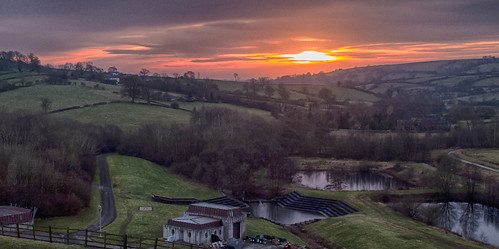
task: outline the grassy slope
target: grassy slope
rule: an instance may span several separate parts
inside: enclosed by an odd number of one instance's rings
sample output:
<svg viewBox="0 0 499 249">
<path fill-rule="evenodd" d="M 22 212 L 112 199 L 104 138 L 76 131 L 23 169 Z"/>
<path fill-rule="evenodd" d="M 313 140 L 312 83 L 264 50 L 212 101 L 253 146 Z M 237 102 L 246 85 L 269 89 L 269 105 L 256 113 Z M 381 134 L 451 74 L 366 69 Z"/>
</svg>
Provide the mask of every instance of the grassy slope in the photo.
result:
<svg viewBox="0 0 499 249">
<path fill-rule="evenodd" d="M 152 194 L 171 197 L 191 197 L 199 199 L 206 199 L 221 196 L 221 194 L 199 185 L 185 181 L 177 176 L 168 172 L 165 168 L 145 160 L 137 158 L 117 155 L 108 156 L 108 162 L 114 188 L 118 216 L 115 222 L 104 230 L 109 233 L 119 234 L 117 233 L 146 237 L 162 237 L 162 225 L 170 218 L 182 216 L 187 207 L 186 205 L 170 205 L 153 202 L 151 199 Z M 300 239 L 288 232 L 282 227 L 261 219 L 248 219 L 248 235 L 267 234 L 286 238 L 291 242 L 298 244 L 303 244 Z M 145 207 L 153 207 L 153 211 L 139 211 L 139 207 Z"/>
<path fill-rule="evenodd" d="M 273 119 L 270 112 L 258 109 L 252 108 L 248 108 L 240 106 L 230 104 L 222 103 L 215 103 L 193 102 L 186 102 L 184 103 L 180 103 L 180 107 L 185 109 L 192 110 L 195 108 L 198 110 L 203 106 L 208 107 L 217 107 L 226 108 L 240 112 L 245 113 L 245 112 L 254 115 L 263 117 L 265 119 Z"/>
<path fill-rule="evenodd" d="M 457 156 L 465 160 L 472 162 L 478 163 L 492 168 L 499 169 L 499 150 L 497 149 L 467 149 L 457 152 Z"/>
<path fill-rule="evenodd" d="M 458 236 L 407 218 L 393 211 L 389 208 L 379 203 L 373 202 L 368 197 L 366 192 L 336 192 L 320 191 L 297 187 L 295 189 L 306 195 L 327 198 L 343 200 L 348 202 L 361 211 L 350 215 L 327 219 L 305 226 L 309 233 L 312 233 L 347 248 L 448 248 L 482 248 L 487 247 L 471 241 L 465 240 Z"/>
<path fill-rule="evenodd" d="M 140 125 L 150 123 L 162 123 L 167 124 L 176 123 L 185 124 L 189 123 L 190 117 L 190 112 L 168 108 L 152 106 L 124 103 L 116 103 L 112 104 L 108 104 L 72 110 L 51 114 L 54 117 L 66 118 L 78 121 L 84 123 L 91 123 L 97 125 L 116 125 L 126 131 L 134 130 L 140 127 Z"/>
<path fill-rule="evenodd" d="M 304 245 L 304 243 L 297 237 L 286 230 L 281 226 L 272 223 L 263 219 L 253 218 L 248 218 L 247 227 L 247 236 L 254 236 L 262 234 L 272 235 L 277 237 L 286 238 L 288 242 L 299 245 Z"/>
<path fill-rule="evenodd" d="M 309 93 L 313 95 L 317 96 L 318 92 L 323 88 L 327 88 L 331 90 L 332 94 L 335 95 L 338 101 L 343 101 L 347 99 L 354 101 L 374 102 L 378 100 L 378 99 L 375 95 L 360 91 L 354 89 L 338 87 L 333 86 L 313 85 L 286 85 L 287 89 L 298 91 L 302 91 L 302 88 L 305 87 L 307 88 Z"/>
<path fill-rule="evenodd" d="M 117 233 L 146 237 L 162 237 L 162 226 L 171 218 L 182 216 L 187 207 L 183 205 L 168 205 L 151 201 L 152 194 L 171 197 L 192 197 L 200 199 L 214 198 L 220 196 L 220 194 L 205 187 L 189 183 L 170 173 L 163 167 L 142 159 L 131 157 L 113 155 L 108 157 L 109 170 L 112 177 L 113 188 L 115 196 L 118 217 L 110 226 L 106 227 L 105 231 L 110 233 L 119 234 Z M 153 207 L 153 211 L 139 211 L 139 207 L 145 207 Z"/>
<path fill-rule="evenodd" d="M 0 237 L 0 248 L 19 249 L 23 249 L 27 248 L 34 249 L 54 249 L 77 248 L 83 248 L 79 246 L 73 246 L 62 244 L 45 242 L 29 240 L 30 239 L 19 239 L 11 237 L 1 236 Z"/>
<path fill-rule="evenodd" d="M 41 103 L 40 98 L 47 98 L 52 101 L 52 106 L 51 110 L 55 110 L 73 106 L 79 106 L 101 102 L 121 99 L 121 95 L 113 93 L 115 87 L 100 84 L 107 89 L 105 90 L 96 90 L 91 87 L 87 87 L 68 85 L 37 85 L 29 87 L 17 89 L 0 93 L 0 108 L 4 108 L 8 111 L 16 111 L 41 112 L 42 110 L 40 106 Z"/>
</svg>

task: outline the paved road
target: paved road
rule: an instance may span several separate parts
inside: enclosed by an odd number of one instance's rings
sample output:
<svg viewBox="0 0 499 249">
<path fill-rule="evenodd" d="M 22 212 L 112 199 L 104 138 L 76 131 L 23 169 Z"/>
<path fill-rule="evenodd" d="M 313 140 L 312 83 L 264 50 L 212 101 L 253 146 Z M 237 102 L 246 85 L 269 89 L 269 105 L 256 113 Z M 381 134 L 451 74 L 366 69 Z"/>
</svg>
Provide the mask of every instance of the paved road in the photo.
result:
<svg viewBox="0 0 499 249">
<path fill-rule="evenodd" d="M 492 168 L 479 164 L 475 163 L 459 158 L 453 154 L 461 150 L 453 150 L 448 153 L 449 156 L 462 162 L 466 164 L 469 164 L 478 167 L 495 172 L 499 173 L 499 170 Z"/>
<path fill-rule="evenodd" d="M 107 155 L 103 154 L 104 155 L 99 155 L 97 160 L 100 172 L 100 189 L 101 195 L 102 217 L 102 228 L 110 224 L 115 220 L 117 215 L 116 212 L 115 201 L 110 177 L 107 163 L 106 159 Z M 88 227 L 88 230 L 95 232 L 99 230 L 100 223 L 98 219 L 97 221 Z"/>
</svg>

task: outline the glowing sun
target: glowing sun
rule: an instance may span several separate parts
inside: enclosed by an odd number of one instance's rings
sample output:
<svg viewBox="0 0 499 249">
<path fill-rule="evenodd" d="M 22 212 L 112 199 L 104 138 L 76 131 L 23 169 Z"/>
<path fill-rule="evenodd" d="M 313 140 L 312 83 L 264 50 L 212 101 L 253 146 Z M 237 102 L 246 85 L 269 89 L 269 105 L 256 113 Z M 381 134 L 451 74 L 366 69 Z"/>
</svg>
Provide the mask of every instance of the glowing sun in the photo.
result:
<svg viewBox="0 0 499 249">
<path fill-rule="evenodd" d="M 288 54 L 282 55 L 282 57 L 286 57 L 295 62 L 300 63 L 321 62 L 337 60 L 337 57 L 331 56 L 326 54 L 326 53 L 314 51 L 304 51 L 304 52 L 297 54 Z"/>
</svg>

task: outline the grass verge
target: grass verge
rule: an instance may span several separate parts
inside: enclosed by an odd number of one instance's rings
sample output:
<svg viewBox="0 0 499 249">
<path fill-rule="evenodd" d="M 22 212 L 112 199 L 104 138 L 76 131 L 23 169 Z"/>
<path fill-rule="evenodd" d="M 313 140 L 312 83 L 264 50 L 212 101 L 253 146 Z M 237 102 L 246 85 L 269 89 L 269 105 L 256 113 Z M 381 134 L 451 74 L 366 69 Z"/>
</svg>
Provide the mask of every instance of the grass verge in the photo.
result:
<svg viewBox="0 0 499 249">
<path fill-rule="evenodd" d="M 347 248 L 421 248 L 492 248 L 492 246 L 487 246 L 471 241 L 463 239 L 456 235 L 405 217 L 386 206 L 380 203 L 374 202 L 368 196 L 374 192 L 333 192 L 313 190 L 299 187 L 295 187 L 295 189 L 306 195 L 311 196 L 342 200 L 351 204 L 361 211 L 345 216 L 330 218 L 305 226 L 307 232 L 318 236 L 326 240 Z"/>
<path fill-rule="evenodd" d="M 27 248 L 34 249 L 55 249 L 78 248 L 82 248 L 79 246 L 74 246 L 62 244 L 37 241 L 26 239 L 21 239 L 10 237 L 4 236 L 0 236 L 0 248 L 19 249 L 23 249 Z"/>
<path fill-rule="evenodd" d="M 132 157 L 112 155 L 107 157 L 115 197 L 117 212 L 117 219 L 103 231 L 115 234 L 125 234 L 149 238 L 161 237 L 163 226 L 169 218 L 182 216 L 187 207 L 184 205 L 170 205 L 154 202 L 151 198 L 153 194 L 171 197 L 191 197 L 201 199 L 207 199 L 221 196 L 220 193 L 214 191 L 206 187 L 188 182 L 169 172 L 163 167 L 142 159 Z M 152 207 L 152 211 L 139 211 L 139 207 Z"/>
<path fill-rule="evenodd" d="M 288 242 L 298 245 L 305 245 L 305 243 L 299 238 L 281 226 L 272 223 L 266 220 L 258 218 L 248 218 L 247 223 L 247 236 L 254 236 L 262 234 L 265 234 L 283 238 L 286 238 Z"/>
</svg>

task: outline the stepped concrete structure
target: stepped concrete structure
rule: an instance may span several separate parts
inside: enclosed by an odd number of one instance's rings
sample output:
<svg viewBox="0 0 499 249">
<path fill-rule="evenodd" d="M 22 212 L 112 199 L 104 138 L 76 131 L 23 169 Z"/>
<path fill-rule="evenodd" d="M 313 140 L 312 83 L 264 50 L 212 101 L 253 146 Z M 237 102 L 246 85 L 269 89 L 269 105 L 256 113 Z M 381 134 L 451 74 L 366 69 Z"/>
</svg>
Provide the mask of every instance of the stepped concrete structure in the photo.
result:
<svg viewBox="0 0 499 249">
<path fill-rule="evenodd" d="M 345 215 L 359 211 L 353 207 L 349 204 L 345 202 L 338 200 L 334 200 L 322 198 L 303 196 L 298 192 L 294 191 L 282 197 L 277 199 L 278 205 L 288 208 L 297 210 L 302 211 L 318 213 L 327 217 L 336 217 Z"/>
<path fill-rule="evenodd" d="M 184 212 L 184 216 L 171 219 L 163 226 L 163 236 L 166 240 L 172 238 L 176 241 L 182 241 L 193 244 L 199 245 L 213 242 L 217 240 L 239 239 L 245 236 L 246 230 L 246 222 L 247 216 L 240 207 L 236 207 L 211 203 L 201 202 L 189 205 L 188 211 Z"/>
</svg>

